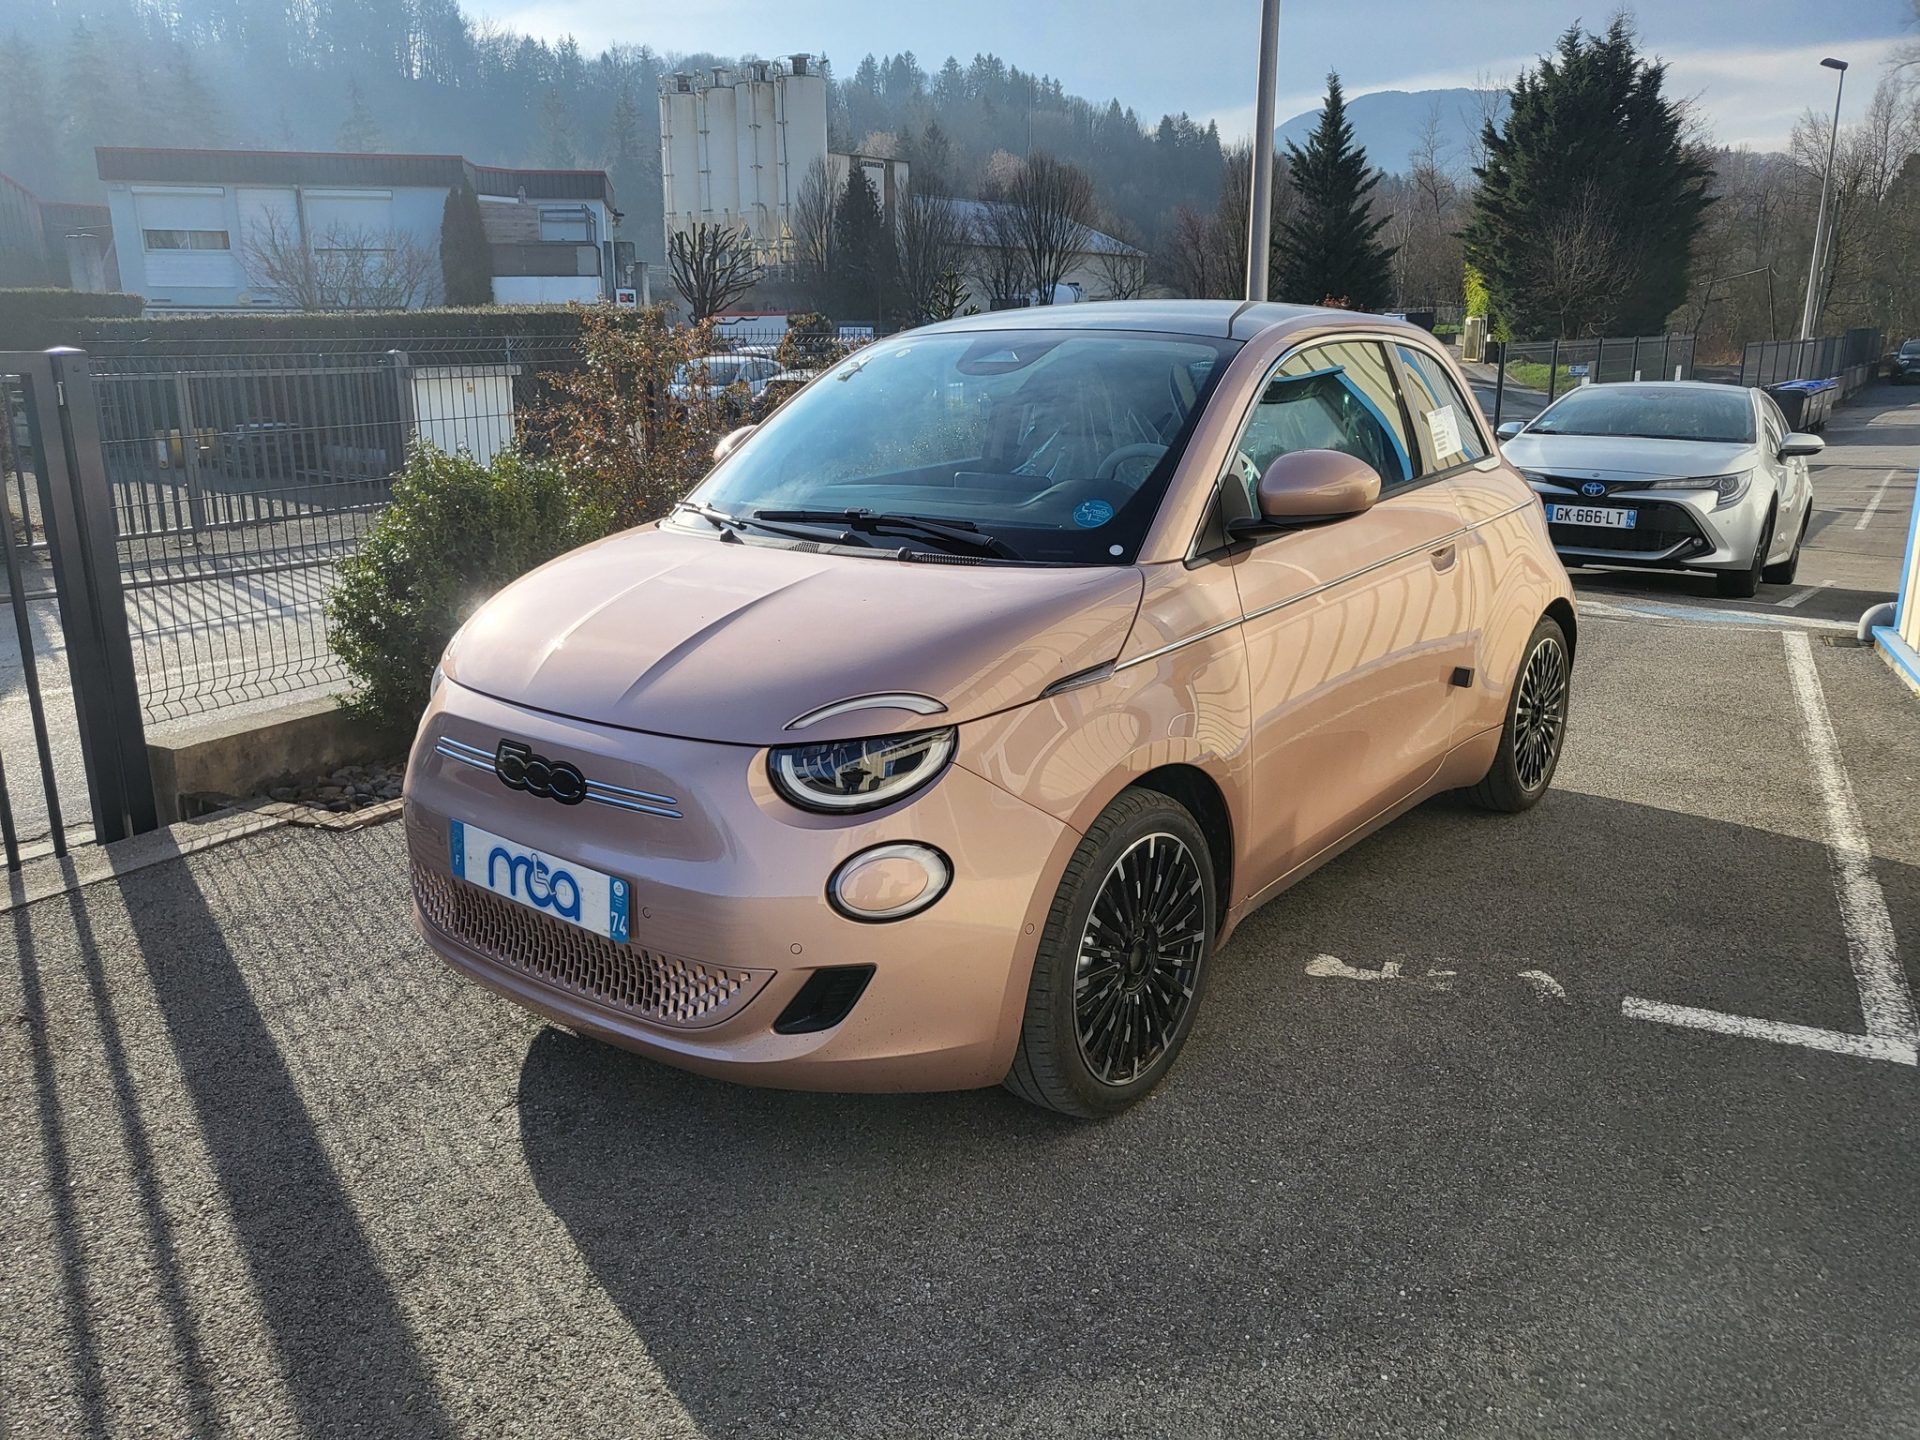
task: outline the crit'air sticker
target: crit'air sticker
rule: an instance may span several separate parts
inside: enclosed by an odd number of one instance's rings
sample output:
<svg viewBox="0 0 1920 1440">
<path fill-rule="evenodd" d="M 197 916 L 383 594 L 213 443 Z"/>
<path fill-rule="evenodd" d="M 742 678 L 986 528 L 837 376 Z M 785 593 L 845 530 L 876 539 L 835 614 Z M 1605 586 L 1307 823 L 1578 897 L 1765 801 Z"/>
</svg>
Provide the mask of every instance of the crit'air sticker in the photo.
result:
<svg viewBox="0 0 1920 1440">
<path fill-rule="evenodd" d="M 1451 405 L 1444 405 L 1430 412 L 1427 417 L 1431 436 L 1437 454 L 1442 458 L 1462 453 L 1459 428 L 1454 409 Z"/>
<path fill-rule="evenodd" d="M 1088 500 L 1080 503 L 1073 511 L 1073 519 L 1076 525 L 1082 528 L 1096 528 L 1110 521 L 1115 513 L 1113 505 L 1103 500 Z"/>
</svg>

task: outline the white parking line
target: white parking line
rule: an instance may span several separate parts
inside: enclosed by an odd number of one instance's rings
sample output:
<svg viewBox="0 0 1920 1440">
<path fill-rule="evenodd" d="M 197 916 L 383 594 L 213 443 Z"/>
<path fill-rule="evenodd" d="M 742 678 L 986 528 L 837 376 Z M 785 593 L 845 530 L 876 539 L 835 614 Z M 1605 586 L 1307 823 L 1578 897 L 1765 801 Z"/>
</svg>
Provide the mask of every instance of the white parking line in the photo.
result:
<svg viewBox="0 0 1920 1440">
<path fill-rule="evenodd" d="M 1859 520 L 1854 528 L 1859 531 L 1867 529 L 1882 501 L 1888 488 L 1894 479 L 1905 472 L 1902 466 L 1891 469 L 1875 489 Z"/>
<path fill-rule="evenodd" d="M 1832 578 L 1820 582 L 1816 585 L 1806 586 L 1775 602 L 1782 608 L 1792 608 L 1798 606 L 1822 589 L 1832 587 L 1836 583 Z"/>
<path fill-rule="evenodd" d="M 1799 630 L 1782 633 L 1792 690 L 1804 721 L 1803 739 L 1820 798 L 1825 841 L 1866 1031 L 1863 1036 L 1629 997 L 1623 999 L 1622 1012 L 1627 1017 L 1910 1065 L 1920 1064 L 1920 1034 L 1912 994 L 1897 957 L 1892 922 L 1880 884 L 1873 873 L 1870 842 L 1842 760 L 1808 637 Z"/>
</svg>

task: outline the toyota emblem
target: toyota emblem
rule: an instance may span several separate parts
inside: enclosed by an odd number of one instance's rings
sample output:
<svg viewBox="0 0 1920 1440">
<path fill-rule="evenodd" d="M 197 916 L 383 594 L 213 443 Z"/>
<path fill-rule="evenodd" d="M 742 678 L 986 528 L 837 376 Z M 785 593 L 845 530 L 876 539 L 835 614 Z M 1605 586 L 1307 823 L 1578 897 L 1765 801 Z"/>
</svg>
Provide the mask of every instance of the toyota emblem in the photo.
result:
<svg viewBox="0 0 1920 1440">
<path fill-rule="evenodd" d="M 1589 481 L 1582 484 L 1580 488 L 1582 494 L 1591 497 L 1604 496 L 1607 492 L 1606 485 L 1598 481 Z"/>
</svg>

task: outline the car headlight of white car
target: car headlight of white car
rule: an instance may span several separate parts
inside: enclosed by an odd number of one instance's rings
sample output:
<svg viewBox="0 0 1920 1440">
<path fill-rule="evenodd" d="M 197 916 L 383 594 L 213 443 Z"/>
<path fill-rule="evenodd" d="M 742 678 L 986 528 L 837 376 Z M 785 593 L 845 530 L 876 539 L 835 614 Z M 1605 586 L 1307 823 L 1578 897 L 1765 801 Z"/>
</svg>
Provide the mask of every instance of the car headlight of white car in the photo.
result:
<svg viewBox="0 0 1920 1440">
<path fill-rule="evenodd" d="M 1734 503 L 1743 497 L 1751 484 L 1752 472 L 1748 471 L 1712 476 L 1669 478 L 1650 482 L 1639 488 L 1654 490 L 1714 491 L 1716 508 Z"/>
</svg>

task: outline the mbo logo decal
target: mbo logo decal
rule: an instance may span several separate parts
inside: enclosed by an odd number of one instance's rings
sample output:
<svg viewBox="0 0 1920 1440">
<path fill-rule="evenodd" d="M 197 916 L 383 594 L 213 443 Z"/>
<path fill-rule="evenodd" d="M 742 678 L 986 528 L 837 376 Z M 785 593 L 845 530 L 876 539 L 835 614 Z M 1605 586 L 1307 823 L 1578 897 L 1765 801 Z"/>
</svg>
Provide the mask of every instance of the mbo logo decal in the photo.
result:
<svg viewBox="0 0 1920 1440">
<path fill-rule="evenodd" d="M 523 885 L 526 899 L 537 908 L 551 910 L 563 918 L 578 922 L 581 917 L 581 894 L 578 881 L 565 869 L 549 866 L 544 859 L 534 856 L 512 854 L 502 846 L 495 845 L 489 854 L 487 864 L 487 887 L 520 899 Z M 501 886 L 500 866 L 506 869 L 506 885 Z"/>
</svg>

